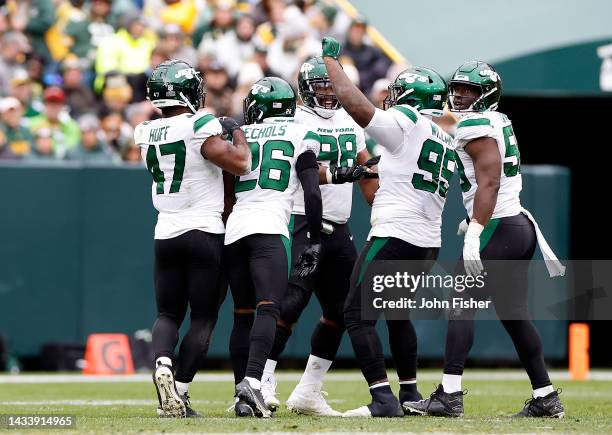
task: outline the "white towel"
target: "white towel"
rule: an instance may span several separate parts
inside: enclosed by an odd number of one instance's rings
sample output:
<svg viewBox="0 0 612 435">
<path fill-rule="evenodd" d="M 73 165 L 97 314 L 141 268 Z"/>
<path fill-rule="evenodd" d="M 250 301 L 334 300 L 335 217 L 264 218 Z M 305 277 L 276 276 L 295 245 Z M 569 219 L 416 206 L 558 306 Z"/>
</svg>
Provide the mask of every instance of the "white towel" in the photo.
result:
<svg viewBox="0 0 612 435">
<path fill-rule="evenodd" d="M 539 246 L 543 256 L 547 270 L 548 270 L 550 277 L 564 276 L 566 268 L 558 259 L 553 251 L 548 244 L 537 223 L 529 211 L 524 208 L 520 211 L 532 222 L 535 228 L 537 240 Z"/>
</svg>

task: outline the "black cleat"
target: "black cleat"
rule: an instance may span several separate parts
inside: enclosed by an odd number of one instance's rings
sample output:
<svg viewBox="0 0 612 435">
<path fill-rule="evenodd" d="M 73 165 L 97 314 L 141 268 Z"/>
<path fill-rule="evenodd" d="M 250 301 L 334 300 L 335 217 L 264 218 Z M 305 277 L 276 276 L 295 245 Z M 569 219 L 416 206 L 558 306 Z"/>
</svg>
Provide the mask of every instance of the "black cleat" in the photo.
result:
<svg viewBox="0 0 612 435">
<path fill-rule="evenodd" d="M 186 417 L 186 406 L 176 389 L 173 372 L 171 367 L 167 365 L 159 365 L 153 373 L 153 381 L 156 388 L 159 404 L 157 412 L 160 417 L 182 418 Z"/>
<path fill-rule="evenodd" d="M 269 418 L 272 416 L 272 412 L 266 406 L 260 390 L 252 388 L 247 380 L 243 379 L 240 383 L 236 385 L 235 393 L 235 397 L 238 397 L 239 401 L 244 401 L 252 410 L 255 416 L 261 418 Z"/>
<path fill-rule="evenodd" d="M 180 397 L 183 402 L 185 406 L 186 412 L 186 417 L 189 418 L 203 418 L 203 416 L 192 408 L 191 409 L 190 403 L 190 399 L 188 394 L 187 392 L 180 396 Z"/>
<path fill-rule="evenodd" d="M 553 392 L 544 397 L 532 398 L 526 400 L 523 410 L 518 413 L 513 415 L 513 417 L 526 417 L 549 418 L 563 418 L 565 414 L 564 409 L 559 397 L 560 389 Z"/>
<path fill-rule="evenodd" d="M 404 413 L 400 404 L 400 403 L 395 396 L 391 395 L 388 401 L 372 400 L 371 404 L 347 411 L 341 416 L 345 417 L 363 417 L 367 418 L 374 417 L 403 417 Z"/>
<path fill-rule="evenodd" d="M 408 410 L 405 405 L 409 402 L 418 402 L 423 399 L 422 395 L 417 391 L 410 393 L 404 392 L 400 390 L 399 399 L 403 409 L 404 415 L 418 415 L 420 414 L 415 414 Z"/>
<path fill-rule="evenodd" d="M 404 412 L 409 415 L 425 415 L 441 417 L 462 417 L 464 413 L 463 404 L 463 396 L 467 392 L 460 391 L 452 393 L 444 393 L 441 383 L 428 399 L 417 401 L 403 403 Z"/>
<path fill-rule="evenodd" d="M 234 407 L 235 415 L 238 417 L 254 417 L 255 415 L 253 409 L 249 404 L 242 400 L 238 400 L 235 404 Z"/>
</svg>

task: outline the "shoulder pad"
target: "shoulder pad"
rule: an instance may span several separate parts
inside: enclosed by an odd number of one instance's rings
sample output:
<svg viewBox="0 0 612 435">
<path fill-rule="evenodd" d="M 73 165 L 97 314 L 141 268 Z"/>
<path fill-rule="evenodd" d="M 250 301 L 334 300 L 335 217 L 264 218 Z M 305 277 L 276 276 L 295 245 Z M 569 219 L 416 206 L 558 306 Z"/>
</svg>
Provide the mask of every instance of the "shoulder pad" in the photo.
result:
<svg viewBox="0 0 612 435">
<path fill-rule="evenodd" d="M 395 105 L 397 106 L 393 106 L 388 110 L 396 110 L 403 114 L 404 115 L 414 123 L 416 123 L 418 119 L 419 115 L 418 111 L 412 107 L 408 105 Z"/>
</svg>

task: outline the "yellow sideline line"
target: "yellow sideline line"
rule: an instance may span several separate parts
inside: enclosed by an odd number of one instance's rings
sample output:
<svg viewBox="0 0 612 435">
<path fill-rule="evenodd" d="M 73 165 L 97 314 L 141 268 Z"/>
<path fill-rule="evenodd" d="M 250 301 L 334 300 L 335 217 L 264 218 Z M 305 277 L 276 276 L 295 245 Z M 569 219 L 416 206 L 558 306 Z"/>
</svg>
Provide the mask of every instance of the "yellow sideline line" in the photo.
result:
<svg viewBox="0 0 612 435">
<path fill-rule="evenodd" d="M 367 31 L 368 35 L 371 39 L 393 62 L 401 64 L 407 62 L 406 58 L 372 25 L 367 25 Z M 360 15 L 358 11 L 349 0 L 335 0 L 336 4 L 348 15 L 352 18 L 355 18 Z"/>
</svg>

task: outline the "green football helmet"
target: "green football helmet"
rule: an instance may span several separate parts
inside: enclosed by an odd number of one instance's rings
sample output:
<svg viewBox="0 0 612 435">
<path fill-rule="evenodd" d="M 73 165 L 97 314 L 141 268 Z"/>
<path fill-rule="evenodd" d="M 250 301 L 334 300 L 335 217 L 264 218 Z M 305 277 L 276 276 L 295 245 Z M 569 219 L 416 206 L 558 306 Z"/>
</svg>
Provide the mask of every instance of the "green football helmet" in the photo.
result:
<svg viewBox="0 0 612 435">
<path fill-rule="evenodd" d="M 501 78 L 494 68 L 490 64 L 480 61 L 470 61 L 461 65 L 454 73 L 449 83 L 450 94 L 449 97 L 449 107 L 452 112 L 483 112 L 487 110 L 496 110 L 498 106 L 502 90 L 502 83 Z M 458 95 L 456 87 L 462 85 L 472 86 L 477 89 L 479 96 L 472 101 L 471 104 L 464 104 L 463 100 L 470 97 Z"/>
<path fill-rule="evenodd" d="M 401 104 L 405 104 L 415 108 L 422 114 L 432 116 L 443 116 L 443 108 L 447 98 L 448 92 L 448 88 L 446 83 L 442 76 L 435 71 L 429 68 L 419 67 L 410 67 L 399 74 L 393 83 L 388 86 L 388 95 L 384 102 L 384 106 L 385 110 L 393 106 Z"/>
<path fill-rule="evenodd" d="M 293 117 L 296 109 L 296 96 L 292 87 L 283 79 L 276 77 L 264 77 L 253 84 L 250 91 L 243 101 L 244 118 L 245 124 L 250 124 L 261 123 L 265 118 L 276 117 Z"/>
<path fill-rule="evenodd" d="M 152 73 L 147 82 L 147 97 L 155 107 L 160 108 L 175 106 L 180 106 L 187 107 L 192 113 L 196 113 L 202 106 L 205 98 L 204 83 L 200 73 L 193 68 L 186 62 L 177 60 L 170 60 L 162 63 L 155 68 Z"/>
<path fill-rule="evenodd" d="M 305 106 L 312 109 L 320 116 L 327 119 L 332 117 L 336 110 L 340 109 L 340 104 L 333 90 L 327 71 L 325 64 L 321 56 L 310 58 L 303 63 L 298 74 L 298 92 Z"/>
</svg>

